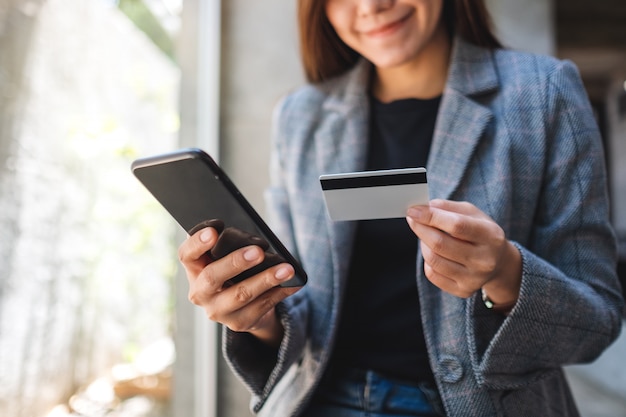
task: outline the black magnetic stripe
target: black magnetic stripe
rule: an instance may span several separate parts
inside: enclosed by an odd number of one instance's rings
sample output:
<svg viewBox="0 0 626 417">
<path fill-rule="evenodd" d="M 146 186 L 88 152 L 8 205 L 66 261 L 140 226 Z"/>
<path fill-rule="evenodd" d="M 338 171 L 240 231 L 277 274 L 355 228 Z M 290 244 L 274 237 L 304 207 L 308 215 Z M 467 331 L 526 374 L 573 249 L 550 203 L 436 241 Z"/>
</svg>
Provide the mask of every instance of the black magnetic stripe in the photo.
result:
<svg viewBox="0 0 626 417">
<path fill-rule="evenodd" d="M 398 185 L 427 183 L 426 173 L 424 172 L 417 173 L 405 174 L 384 175 L 364 177 L 325 179 L 321 181 L 322 190 L 331 190 L 370 187 Z"/>
</svg>

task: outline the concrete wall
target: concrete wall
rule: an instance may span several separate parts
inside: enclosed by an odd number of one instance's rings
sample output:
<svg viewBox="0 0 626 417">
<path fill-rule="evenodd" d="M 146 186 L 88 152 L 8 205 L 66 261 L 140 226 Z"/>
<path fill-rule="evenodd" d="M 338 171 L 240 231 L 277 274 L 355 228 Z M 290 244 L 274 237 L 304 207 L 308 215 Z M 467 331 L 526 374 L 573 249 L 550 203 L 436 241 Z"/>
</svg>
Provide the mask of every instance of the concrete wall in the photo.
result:
<svg viewBox="0 0 626 417">
<path fill-rule="evenodd" d="M 269 182 L 268 167 L 272 108 L 281 96 L 302 82 L 295 24 L 295 2 L 280 0 L 265 0 L 261 2 L 252 2 L 248 0 L 228 0 L 222 2 L 222 47 L 220 145 L 220 160 L 223 167 L 255 208 L 262 214 L 264 210 L 263 192 Z M 248 414 L 249 395 L 221 359 L 219 368 L 218 417 L 241 417 Z"/>
<path fill-rule="evenodd" d="M 626 118 L 626 65 L 621 74 L 615 74 L 606 101 L 609 142 L 609 152 L 608 154 L 610 166 L 612 205 L 613 222 L 621 238 L 626 240 L 626 162 Z"/>
<path fill-rule="evenodd" d="M 268 182 L 268 160 L 272 110 L 278 99 L 291 89 L 303 82 L 300 68 L 295 20 L 295 3 L 282 0 L 265 0 L 259 3 L 242 0 L 223 1 L 223 32 L 221 101 L 222 107 L 220 156 L 222 164 L 258 211 L 263 211 L 262 193 Z"/>
<path fill-rule="evenodd" d="M 492 15 L 496 33 L 505 46 L 528 51 L 546 54 L 554 54 L 555 48 L 554 15 L 553 17 L 554 5 L 553 0 L 485 0 Z"/>
</svg>

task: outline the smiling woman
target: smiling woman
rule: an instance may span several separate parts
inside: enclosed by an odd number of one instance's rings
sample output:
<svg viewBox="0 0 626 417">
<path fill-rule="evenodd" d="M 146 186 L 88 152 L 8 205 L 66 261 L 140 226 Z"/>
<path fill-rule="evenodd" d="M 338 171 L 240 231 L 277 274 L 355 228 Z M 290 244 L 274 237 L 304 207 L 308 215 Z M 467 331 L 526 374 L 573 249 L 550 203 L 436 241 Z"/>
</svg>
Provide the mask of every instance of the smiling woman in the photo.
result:
<svg viewBox="0 0 626 417">
<path fill-rule="evenodd" d="M 422 0 L 409 2 L 369 2 L 342 0 L 329 0 L 326 4 L 326 16 L 340 38 L 353 50 L 374 64 L 377 74 L 372 87 L 374 93 L 379 100 L 386 102 L 409 97 L 430 98 L 440 95 L 445 83 L 449 56 L 450 42 L 449 35 L 442 18 L 443 0 L 433 1 Z"/>
<path fill-rule="evenodd" d="M 393 67 L 427 59 L 429 54 L 445 55 L 445 48 L 442 52 L 434 39 L 440 39 L 439 43 L 446 42 L 446 31 L 441 17 L 444 0 L 433 1 L 393 2 L 330 0 L 326 2 L 325 14 L 338 35 L 348 46 L 380 68 Z"/>
<path fill-rule="evenodd" d="M 319 82 L 340 74 L 354 66 L 360 55 L 348 45 L 348 41 L 340 38 L 336 29 L 332 26 L 326 13 L 325 7 L 336 7 L 339 11 L 357 7 L 359 2 L 352 0 L 331 0 L 327 2 L 312 0 L 299 1 L 298 17 L 300 36 L 302 60 L 307 79 L 311 82 Z M 484 30 L 490 27 L 491 23 L 484 1 L 462 0 L 444 0 L 432 2 L 426 1 L 410 2 L 404 7 L 410 9 L 417 6 L 421 3 L 443 3 L 441 10 L 444 26 L 451 36 L 457 34 L 477 45 L 492 48 L 501 46 L 499 42 L 490 30 Z M 396 1 L 367 2 L 363 7 L 387 8 Z M 424 5 L 423 8 L 432 9 Z"/>
<path fill-rule="evenodd" d="M 214 261 L 203 255 L 217 243 L 215 230 L 200 230 L 180 244 L 179 254 L 194 293 L 193 302 L 211 312 L 210 319 L 224 325 L 225 357 L 253 395 L 252 408 L 259 416 L 459 416 L 579 416 L 562 367 L 595 359 L 619 336 L 624 301 L 616 277 L 616 240 L 610 221 L 602 142 L 576 67 L 555 58 L 501 48 L 491 29 L 482 0 L 299 0 L 301 56 L 309 83 L 291 92 L 276 106 L 270 166 L 271 182 L 266 194 L 270 225 L 308 272 L 308 284 L 301 288 L 281 288 L 280 265 L 266 269 L 224 290 L 220 285 L 263 261 L 263 251 L 243 248 Z M 324 175 L 423 166 L 427 167 L 430 202 L 412 207 L 397 218 L 348 222 L 329 219 L 318 179 Z"/>
</svg>

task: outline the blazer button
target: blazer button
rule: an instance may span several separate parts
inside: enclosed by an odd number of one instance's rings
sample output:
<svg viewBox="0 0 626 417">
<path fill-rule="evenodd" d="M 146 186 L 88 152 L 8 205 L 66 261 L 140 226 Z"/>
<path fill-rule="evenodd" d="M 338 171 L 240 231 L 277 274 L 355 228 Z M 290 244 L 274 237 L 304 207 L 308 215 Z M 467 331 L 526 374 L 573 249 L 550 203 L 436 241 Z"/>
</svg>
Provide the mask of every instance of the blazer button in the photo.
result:
<svg viewBox="0 0 626 417">
<path fill-rule="evenodd" d="M 445 355 L 445 356 L 440 357 L 438 364 L 439 370 L 439 374 L 443 382 L 450 383 L 455 383 L 459 381 L 463 376 L 464 371 L 461 362 L 457 357 Z"/>
</svg>

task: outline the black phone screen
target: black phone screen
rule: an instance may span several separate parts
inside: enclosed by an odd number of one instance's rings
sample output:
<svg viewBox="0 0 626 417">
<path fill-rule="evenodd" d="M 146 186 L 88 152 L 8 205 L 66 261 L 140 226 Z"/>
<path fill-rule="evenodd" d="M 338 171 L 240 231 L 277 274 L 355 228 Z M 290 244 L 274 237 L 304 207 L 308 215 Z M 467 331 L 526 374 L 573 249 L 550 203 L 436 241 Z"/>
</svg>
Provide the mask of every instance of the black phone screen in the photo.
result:
<svg viewBox="0 0 626 417">
<path fill-rule="evenodd" d="M 225 227 L 232 227 L 263 238 L 270 244 L 269 252 L 278 254 L 295 267 L 296 276 L 281 286 L 300 286 L 306 283 L 307 275 L 297 261 L 288 251 L 228 177 L 213 159 L 201 149 L 190 148 L 140 159 L 133 162 L 131 169 L 138 179 L 184 229 L 189 233 L 199 224 L 207 220 L 218 219 L 223 221 Z"/>
</svg>

